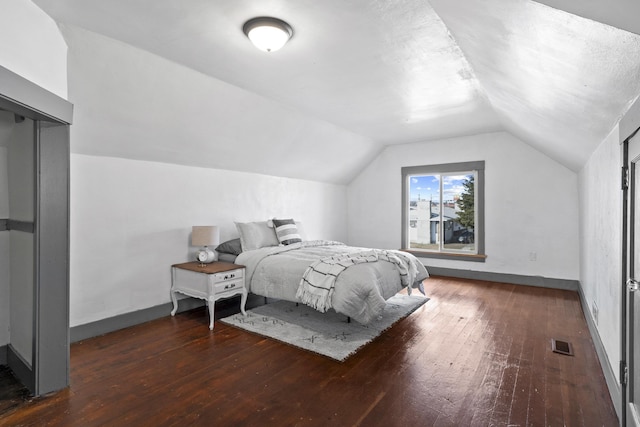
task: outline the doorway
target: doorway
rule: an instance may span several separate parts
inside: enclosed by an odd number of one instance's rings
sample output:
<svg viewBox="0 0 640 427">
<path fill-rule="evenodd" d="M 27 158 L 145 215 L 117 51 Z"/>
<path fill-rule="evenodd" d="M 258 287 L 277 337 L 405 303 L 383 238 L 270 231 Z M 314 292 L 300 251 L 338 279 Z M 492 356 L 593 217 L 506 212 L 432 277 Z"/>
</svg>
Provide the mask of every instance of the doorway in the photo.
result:
<svg viewBox="0 0 640 427">
<path fill-rule="evenodd" d="M 623 263 L 625 267 L 623 273 L 625 285 L 623 292 L 622 328 L 623 332 L 622 353 L 625 359 L 621 364 L 621 376 L 623 403 L 621 425 L 625 425 L 640 427 L 640 336 L 640 276 L 640 136 L 638 132 L 639 128 L 623 142 L 623 157 L 625 178 L 623 202 L 625 218 L 623 224 L 625 237 L 623 247 L 624 258 Z"/>
<path fill-rule="evenodd" d="M 0 364 L 7 365 L 19 380 L 36 396 L 64 388 L 69 384 L 69 141 L 69 130 L 72 114 L 72 104 L 4 68 L 0 66 L 0 109 L 12 115 L 19 126 L 19 139 L 14 141 L 10 168 L 6 160 L 0 167 L 0 173 L 12 177 L 6 198 L 14 206 L 4 210 L 0 222 L 0 238 L 4 243 L 0 249 L 1 262 L 6 273 L 0 276 L 0 290 L 10 288 L 14 297 L 8 306 L 9 316 L 2 317 L 3 329 L 8 332 L 0 343 Z M 13 168 L 14 159 L 19 163 L 19 168 Z"/>
</svg>

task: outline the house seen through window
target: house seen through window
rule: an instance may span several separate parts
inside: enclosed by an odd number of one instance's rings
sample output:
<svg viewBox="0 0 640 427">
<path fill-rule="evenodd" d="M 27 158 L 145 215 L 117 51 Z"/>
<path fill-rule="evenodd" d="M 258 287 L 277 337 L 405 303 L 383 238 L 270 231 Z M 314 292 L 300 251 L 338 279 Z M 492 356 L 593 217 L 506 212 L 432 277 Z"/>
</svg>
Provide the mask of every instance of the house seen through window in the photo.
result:
<svg viewBox="0 0 640 427">
<path fill-rule="evenodd" d="M 483 210 L 484 184 L 484 162 L 468 162 L 463 163 L 423 166 L 402 168 L 403 184 L 403 247 L 412 252 L 416 252 L 421 256 L 440 256 L 448 254 L 459 257 L 465 255 L 484 256 L 483 228 L 484 218 Z"/>
</svg>

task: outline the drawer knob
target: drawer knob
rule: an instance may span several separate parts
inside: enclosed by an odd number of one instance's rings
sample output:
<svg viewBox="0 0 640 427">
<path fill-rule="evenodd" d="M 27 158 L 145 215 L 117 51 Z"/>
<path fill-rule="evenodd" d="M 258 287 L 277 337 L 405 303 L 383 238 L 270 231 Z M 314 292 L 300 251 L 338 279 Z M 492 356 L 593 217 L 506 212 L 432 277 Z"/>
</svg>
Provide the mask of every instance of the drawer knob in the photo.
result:
<svg viewBox="0 0 640 427">
<path fill-rule="evenodd" d="M 235 284 L 231 284 L 229 285 L 225 285 L 224 289 L 230 289 L 235 287 L 237 285 Z"/>
</svg>

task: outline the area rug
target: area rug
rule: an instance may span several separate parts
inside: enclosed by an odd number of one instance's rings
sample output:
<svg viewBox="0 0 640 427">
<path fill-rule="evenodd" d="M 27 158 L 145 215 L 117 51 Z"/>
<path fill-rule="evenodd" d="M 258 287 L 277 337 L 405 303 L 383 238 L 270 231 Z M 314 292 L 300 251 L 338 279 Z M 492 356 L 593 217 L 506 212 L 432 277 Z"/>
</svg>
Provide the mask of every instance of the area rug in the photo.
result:
<svg viewBox="0 0 640 427">
<path fill-rule="evenodd" d="M 423 296 L 398 294 L 388 300 L 382 316 L 366 325 L 354 321 L 348 322 L 347 317 L 332 310 L 326 313 L 322 313 L 306 305 L 280 300 L 247 311 L 246 317 L 240 313 L 220 320 L 225 323 L 255 333 L 269 337 L 337 360 L 342 361 L 370 342 L 398 321 L 406 317 L 430 299 Z"/>
</svg>

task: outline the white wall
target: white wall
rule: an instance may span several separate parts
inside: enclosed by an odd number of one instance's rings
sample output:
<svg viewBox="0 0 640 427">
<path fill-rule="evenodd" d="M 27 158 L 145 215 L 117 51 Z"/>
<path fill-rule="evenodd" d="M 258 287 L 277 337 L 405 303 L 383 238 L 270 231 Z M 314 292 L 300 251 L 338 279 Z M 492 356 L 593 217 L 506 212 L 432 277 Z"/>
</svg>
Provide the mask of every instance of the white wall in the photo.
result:
<svg viewBox="0 0 640 427">
<path fill-rule="evenodd" d="M 0 0 L 0 62 L 0 66 L 4 67 L 63 98 L 67 98 L 67 65 L 66 60 L 67 46 L 55 22 L 46 14 L 29 0 Z"/>
<path fill-rule="evenodd" d="M 492 133 L 459 138 L 389 147 L 364 170 L 348 187 L 349 244 L 391 248 L 401 248 L 401 167 L 485 160 L 485 245 L 487 258 L 485 263 L 469 262 L 423 258 L 424 265 L 460 269 L 577 280 L 579 273 L 578 203 L 576 174 L 508 133 Z M 530 252 L 537 253 L 537 261 L 530 261 Z"/>
<path fill-rule="evenodd" d="M 74 326 L 169 302 L 170 265 L 190 260 L 195 248 L 190 248 L 190 234 L 192 225 L 217 225 L 221 227 L 221 239 L 226 240 L 238 236 L 233 221 L 248 221 L 265 220 L 271 217 L 291 217 L 301 221 L 309 239 L 322 238 L 346 241 L 346 186 L 335 185 L 255 174 L 124 159 L 73 154 L 71 158 L 71 254 L 70 325 Z"/>
<path fill-rule="evenodd" d="M 592 308 L 594 301 L 599 310 L 597 326 L 600 338 L 606 350 L 610 366 L 618 377 L 618 362 L 621 356 L 620 351 L 621 257 L 621 241 L 622 219 L 620 180 L 621 152 L 619 131 L 617 126 L 594 152 L 579 174 L 579 187 L 581 219 L 580 223 L 581 249 L 580 257 L 581 261 L 580 280 L 585 298 L 589 305 L 585 310 L 593 318 Z"/>
<path fill-rule="evenodd" d="M 636 99 L 609 135 L 594 152 L 579 174 L 579 188 L 581 217 L 580 230 L 581 245 L 580 264 L 580 281 L 586 299 L 589 305 L 587 312 L 597 325 L 598 333 L 607 353 L 608 361 L 614 373 L 618 378 L 618 362 L 625 356 L 620 354 L 621 342 L 621 330 L 620 319 L 622 295 L 621 273 L 622 259 L 621 243 L 622 217 L 622 205 L 620 185 L 620 169 L 622 162 L 620 143 L 640 126 L 640 100 Z M 594 302 L 598 307 L 598 319 L 596 323 L 592 311 Z"/>
</svg>

